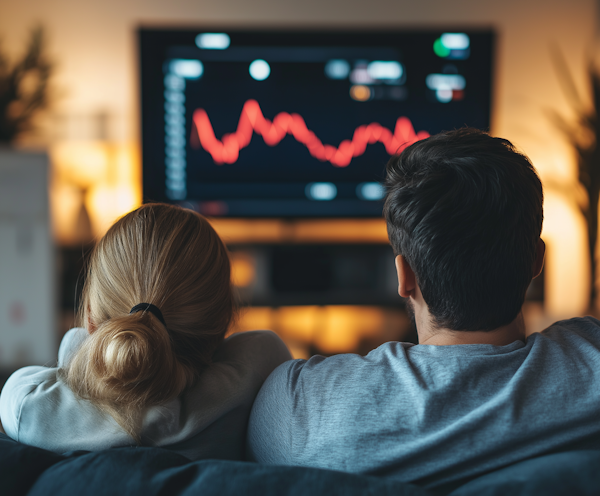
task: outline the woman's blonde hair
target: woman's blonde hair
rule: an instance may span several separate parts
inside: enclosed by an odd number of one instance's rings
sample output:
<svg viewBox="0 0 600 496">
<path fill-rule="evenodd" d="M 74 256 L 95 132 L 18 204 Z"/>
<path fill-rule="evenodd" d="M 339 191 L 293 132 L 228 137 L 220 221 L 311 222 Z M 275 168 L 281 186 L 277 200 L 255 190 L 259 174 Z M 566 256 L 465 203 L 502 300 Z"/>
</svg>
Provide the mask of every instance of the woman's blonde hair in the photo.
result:
<svg viewBox="0 0 600 496">
<path fill-rule="evenodd" d="M 194 382 L 200 371 L 209 363 L 217 346 L 223 339 L 233 317 L 234 303 L 230 278 L 230 263 L 226 248 L 217 234 L 205 218 L 190 210 L 163 204 L 146 204 L 117 221 L 95 247 L 90 258 L 78 316 L 80 325 L 87 328 L 90 334 L 62 372 L 69 387 L 80 397 L 89 400 L 111 415 L 137 442 L 141 442 L 140 435 L 142 418 L 146 408 L 172 400 Z M 141 311 L 130 314 L 131 308 L 140 303 L 154 304 L 162 313 L 166 326 L 151 312 Z"/>
</svg>

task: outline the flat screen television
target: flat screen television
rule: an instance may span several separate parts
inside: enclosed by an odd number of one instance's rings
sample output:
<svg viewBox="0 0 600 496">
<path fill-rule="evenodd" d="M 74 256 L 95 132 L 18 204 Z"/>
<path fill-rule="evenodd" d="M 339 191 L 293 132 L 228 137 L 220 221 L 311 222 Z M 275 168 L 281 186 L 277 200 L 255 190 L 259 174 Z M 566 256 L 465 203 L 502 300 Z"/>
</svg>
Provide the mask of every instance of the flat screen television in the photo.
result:
<svg viewBox="0 0 600 496">
<path fill-rule="evenodd" d="M 198 28 L 194 29 L 139 29 L 141 63 L 141 113 L 144 201 L 162 201 L 184 204 L 208 215 L 239 217 L 376 217 L 381 215 L 385 163 L 410 143 L 435 133 L 467 125 L 483 129 L 489 128 L 494 34 L 488 30 L 427 29 L 413 30 L 274 30 Z"/>
</svg>

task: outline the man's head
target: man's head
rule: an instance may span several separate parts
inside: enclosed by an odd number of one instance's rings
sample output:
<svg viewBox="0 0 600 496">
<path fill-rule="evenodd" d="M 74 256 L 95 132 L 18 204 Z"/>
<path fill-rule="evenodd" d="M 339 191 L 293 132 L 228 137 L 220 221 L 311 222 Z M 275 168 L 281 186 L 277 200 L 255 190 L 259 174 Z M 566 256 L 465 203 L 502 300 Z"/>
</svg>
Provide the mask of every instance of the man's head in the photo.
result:
<svg viewBox="0 0 600 496">
<path fill-rule="evenodd" d="M 536 259 L 543 218 L 543 195 L 541 183 L 534 168 L 526 156 L 517 152 L 509 141 L 493 137 L 474 129 L 462 129 L 436 135 L 415 143 L 390 160 L 387 167 L 386 196 L 384 210 L 390 241 L 396 255 L 400 255 L 413 271 L 422 296 L 428 307 L 434 326 L 459 331 L 483 331 L 496 329 L 513 321 L 520 312 L 528 285 L 536 274 Z"/>
</svg>

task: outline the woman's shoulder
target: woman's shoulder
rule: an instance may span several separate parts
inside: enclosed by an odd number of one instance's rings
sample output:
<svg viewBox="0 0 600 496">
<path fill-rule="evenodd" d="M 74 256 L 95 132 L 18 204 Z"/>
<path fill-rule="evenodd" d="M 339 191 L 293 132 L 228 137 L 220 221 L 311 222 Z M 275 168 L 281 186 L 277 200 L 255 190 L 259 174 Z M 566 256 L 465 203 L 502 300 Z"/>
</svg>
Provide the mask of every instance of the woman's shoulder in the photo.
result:
<svg viewBox="0 0 600 496">
<path fill-rule="evenodd" d="M 28 366 L 18 370 L 11 375 L 4 385 L 0 394 L 0 418 L 5 431 L 9 437 L 18 440 L 20 422 L 20 418 L 23 408 L 23 404 L 27 398 L 42 386 L 43 391 L 41 394 L 54 394 L 51 386 L 55 384 L 57 380 L 57 368 L 52 368 L 40 366 Z M 39 390 L 36 394 L 40 394 Z"/>
<path fill-rule="evenodd" d="M 58 356 L 58 363 L 59 367 L 64 366 L 87 338 L 89 335 L 88 331 L 84 328 L 73 328 L 67 331 L 62 339 L 59 349 Z"/>
<path fill-rule="evenodd" d="M 236 333 L 228 337 L 218 348 L 213 358 L 213 363 L 220 364 L 227 363 L 259 371 L 263 380 L 280 364 L 292 358 L 290 353 L 284 342 L 274 332 L 266 330 L 250 331 Z"/>
<path fill-rule="evenodd" d="M 87 336 L 86 329 L 75 328 L 69 331 L 64 336 L 59 349 L 58 367 L 29 366 L 19 369 L 9 377 L 0 394 L 0 418 L 7 435 L 13 439 L 24 443 L 58 452 L 62 452 L 77 449 L 100 449 L 131 444 L 131 440 L 127 436 L 109 416 L 105 415 L 89 401 L 80 400 L 61 378 L 60 367 L 65 365 Z"/>
<path fill-rule="evenodd" d="M 253 401 L 256 394 L 269 374 L 282 363 L 291 359 L 290 352 L 280 338 L 274 333 L 270 331 L 247 331 L 231 335 L 221 343 L 213 356 L 212 362 L 200 375 L 194 386 L 186 393 L 188 398 L 187 405 L 197 405 L 193 398 L 201 398 L 200 405 L 222 405 L 224 409 L 230 408 L 225 398 L 236 398 L 244 403 Z"/>
<path fill-rule="evenodd" d="M 249 331 L 237 332 L 232 334 L 224 340 L 223 344 L 219 348 L 218 352 L 223 349 L 238 348 L 242 347 L 247 348 L 257 348 L 269 347 L 277 351 L 283 348 L 287 349 L 284 343 L 281 339 L 275 332 L 268 330 L 255 330 L 253 331 Z"/>
<path fill-rule="evenodd" d="M 10 376 L 0 394 L 0 418 L 6 433 L 11 438 L 21 442 L 60 453 L 76 449 L 97 450 L 118 446 L 126 446 L 132 444 L 132 440 L 114 421 L 110 416 L 104 414 L 88 401 L 78 399 L 68 386 L 60 377 L 59 367 L 52 367 L 31 366 L 20 369 Z"/>
<path fill-rule="evenodd" d="M 151 409 L 147 418 L 146 436 L 156 445 L 166 447 L 177 445 L 177 451 L 192 459 L 209 458 L 243 459 L 246 429 L 251 407 L 257 394 L 265 380 L 276 367 L 292 357 L 281 339 L 272 331 L 247 331 L 231 335 L 221 343 L 213 356 L 212 362 L 198 377 L 196 383 L 177 400 L 165 405 Z"/>
</svg>

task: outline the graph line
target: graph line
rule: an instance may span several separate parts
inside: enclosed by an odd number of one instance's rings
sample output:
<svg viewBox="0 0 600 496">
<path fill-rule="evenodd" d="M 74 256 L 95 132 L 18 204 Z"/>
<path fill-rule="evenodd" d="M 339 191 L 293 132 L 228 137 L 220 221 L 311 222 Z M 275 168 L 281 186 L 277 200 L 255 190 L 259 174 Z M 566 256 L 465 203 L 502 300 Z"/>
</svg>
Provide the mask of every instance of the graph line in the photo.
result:
<svg viewBox="0 0 600 496">
<path fill-rule="evenodd" d="M 359 126 L 354 132 L 352 140 L 343 140 L 338 147 L 322 143 L 315 133 L 308 129 L 302 116 L 294 113 L 281 112 L 271 121 L 265 118 L 257 101 L 252 99 L 245 102 L 239 120 L 237 129 L 234 133 L 226 134 L 220 140 L 216 138 L 213 127 L 207 113 L 203 108 L 194 111 L 191 145 L 197 148 L 202 147 L 209 153 L 217 164 L 231 164 L 238 161 L 240 150 L 249 145 L 254 132 L 262 136 L 265 143 L 270 146 L 275 146 L 288 134 L 307 147 L 311 155 L 321 161 L 328 161 L 336 167 L 347 167 L 353 158 L 364 154 L 367 146 L 378 142 L 383 144 L 388 154 L 398 153 L 414 142 L 430 136 L 425 130 L 416 133 L 410 120 L 406 117 L 398 118 L 393 132 L 387 128 L 377 123 Z"/>
</svg>

